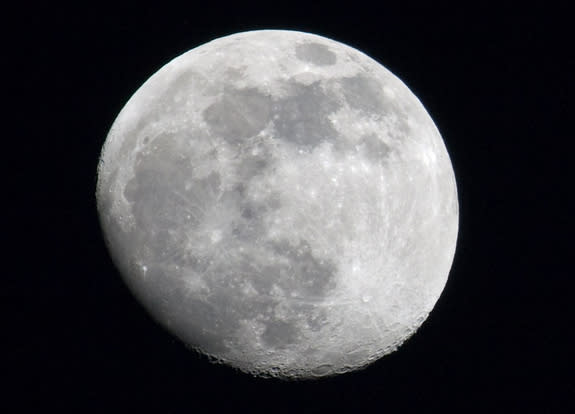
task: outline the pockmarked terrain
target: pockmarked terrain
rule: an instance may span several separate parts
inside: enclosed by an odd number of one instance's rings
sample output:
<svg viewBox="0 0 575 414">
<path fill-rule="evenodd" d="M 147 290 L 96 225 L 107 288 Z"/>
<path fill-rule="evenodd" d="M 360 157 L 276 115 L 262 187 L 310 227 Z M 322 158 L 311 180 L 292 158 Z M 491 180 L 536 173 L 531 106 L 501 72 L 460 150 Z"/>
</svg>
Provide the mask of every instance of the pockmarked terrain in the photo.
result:
<svg viewBox="0 0 575 414">
<path fill-rule="evenodd" d="M 458 201 L 453 169 L 441 136 L 422 104 L 396 76 L 360 51 L 324 37 L 295 31 L 263 30 L 236 34 L 209 42 L 174 59 L 152 76 L 132 97 L 114 122 L 103 149 L 98 174 L 97 200 L 102 226 L 112 257 L 130 288 L 154 318 L 188 345 L 218 361 L 256 375 L 289 378 L 313 378 L 356 370 L 392 351 L 416 331 L 432 309 L 444 288 L 454 255 L 458 229 Z"/>
</svg>

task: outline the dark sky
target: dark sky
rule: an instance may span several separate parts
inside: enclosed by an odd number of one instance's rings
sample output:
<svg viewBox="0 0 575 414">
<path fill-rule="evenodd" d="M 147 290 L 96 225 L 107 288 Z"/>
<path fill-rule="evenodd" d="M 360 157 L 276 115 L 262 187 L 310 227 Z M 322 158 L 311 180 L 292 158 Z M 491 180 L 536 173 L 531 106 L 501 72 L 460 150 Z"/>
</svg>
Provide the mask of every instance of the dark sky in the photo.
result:
<svg viewBox="0 0 575 414">
<path fill-rule="evenodd" d="M 346 5 L 358 9 L 286 2 L 265 8 L 209 2 L 201 6 L 144 8 L 54 9 L 49 7 L 12 10 L 4 16 L 8 33 L 4 64 L 12 74 L 4 79 L 10 107 L 9 149 L 3 153 L 11 172 L 7 182 L 9 204 L 8 273 L 1 292 L 8 322 L 4 325 L 5 367 L 2 375 L 12 385 L 3 389 L 12 412 L 25 412 L 30 405 L 48 410 L 59 407 L 65 412 L 268 412 L 272 413 L 297 412 L 502 412 L 511 408 L 555 413 L 575 410 L 573 272 L 566 256 L 572 252 L 573 194 L 571 157 L 573 105 L 573 33 L 562 9 L 452 10 L 431 8 L 395 10 L 387 6 Z M 460 232 L 455 260 L 446 289 L 428 320 L 400 350 L 359 372 L 322 381 L 295 383 L 256 379 L 210 363 L 194 354 L 152 322 L 126 289 L 109 259 L 99 228 L 94 197 L 98 156 L 109 128 L 128 98 L 152 74 L 171 59 L 207 41 L 239 31 L 265 28 L 304 30 L 326 36 L 360 49 L 398 75 L 421 100 L 439 127 L 453 162 L 460 199 Z"/>
</svg>

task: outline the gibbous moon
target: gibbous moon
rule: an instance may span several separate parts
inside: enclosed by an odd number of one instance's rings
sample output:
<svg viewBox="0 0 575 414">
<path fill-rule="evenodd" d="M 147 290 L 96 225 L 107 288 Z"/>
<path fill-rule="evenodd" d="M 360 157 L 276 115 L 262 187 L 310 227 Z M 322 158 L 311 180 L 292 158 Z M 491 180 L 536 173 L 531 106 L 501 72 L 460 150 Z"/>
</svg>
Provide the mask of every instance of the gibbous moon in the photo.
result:
<svg viewBox="0 0 575 414">
<path fill-rule="evenodd" d="M 133 95 L 114 122 L 103 148 L 98 173 L 97 200 L 101 223 L 109 250 L 127 285 L 157 321 L 192 348 L 217 361 L 255 375 L 297 379 L 321 377 L 356 370 L 397 349 L 425 320 L 444 288 L 453 259 L 458 231 L 458 201 L 453 169 L 442 138 L 422 104 L 400 80 L 380 64 L 352 47 L 317 35 L 293 31 L 263 30 L 239 33 L 211 41 L 172 60 L 151 77 Z"/>
</svg>

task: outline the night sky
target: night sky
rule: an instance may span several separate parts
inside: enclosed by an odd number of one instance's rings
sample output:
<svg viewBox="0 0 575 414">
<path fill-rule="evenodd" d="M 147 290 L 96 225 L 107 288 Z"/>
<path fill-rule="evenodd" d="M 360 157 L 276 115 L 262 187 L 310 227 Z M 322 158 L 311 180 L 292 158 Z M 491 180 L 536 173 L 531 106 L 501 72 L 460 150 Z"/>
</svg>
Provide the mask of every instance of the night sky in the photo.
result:
<svg viewBox="0 0 575 414">
<path fill-rule="evenodd" d="M 326 412 L 500 412 L 514 410 L 557 413 L 575 411 L 573 278 L 572 263 L 573 185 L 567 177 L 572 174 L 573 116 L 574 37 L 564 9 L 465 9 L 409 8 L 402 10 L 359 3 L 340 5 L 284 2 L 265 7 L 211 2 L 174 9 L 167 6 L 58 9 L 49 7 L 7 10 L 4 63 L 11 75 L 3 77 L 5 102 L 10 109 L 4 155 L 8 234 L 5 260 L 9 262 L 1 291 L 5 320 L 3 332 L 3 402 L 10 412 L 40 412 L 59 408 L 63 412 L 321 413 Z M 438 126 L 451 157 L 457 181 L 460 205 L 460 230 L 456 254 L 448 283 L 433 312 L 417 333 L 399 349 L 364 370 L 324 380 L 301 382 L 255 379 L 226 367 L 214 365 L 186 348 L 154 322 L 127 290 L 107 253 L 99 226 L 95 202 L 96 171 L 100 149 L 117 114 L 140 85 L 169 60 L 210 40 L 236 32 L 266 28 L 300 30 L 325 36 L 359 49 L 387 67 L 418 96 Z"/>
</svg>

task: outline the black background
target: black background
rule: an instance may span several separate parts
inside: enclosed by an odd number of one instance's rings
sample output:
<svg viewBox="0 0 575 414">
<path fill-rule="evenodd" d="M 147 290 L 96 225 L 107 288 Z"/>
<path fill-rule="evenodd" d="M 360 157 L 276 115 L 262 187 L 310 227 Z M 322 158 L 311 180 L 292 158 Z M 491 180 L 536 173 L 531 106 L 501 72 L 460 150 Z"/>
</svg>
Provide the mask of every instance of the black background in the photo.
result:
<svg viewBox="0 0 575 414">
<path fill-rule="evenodd" d="M 8 238 L 2 303 L 6 306 L 4 327 L 3 402 L 12 406 L 9 412 L 25 412 L 28 408 L 82 412 L 342 412 L 501 412 L 516 408 L 526 412 L 568 412 L 575 408 L 573 283 L 570 256 L 572 249 L 572 157 L 573 36 L 565 9 L 470 9 L 408 8 L 397 11 L 384 2 L 343 4 L 279 3 L 267 7 L 209 2 L 182 8 L 159 7 L 35 8 L 5 13 L 4 66 L 12 73 L 4 78 L 3 95 L 10 108 L 4 156 Z M 211 363 L 191 352 L 151 320 L 123 284 L 106 251 L 99 228 L 94 196 L 98 157 L 109 128 L 126 101 L 147 78 L 173 58 L 212 39 L 240 31 L 266 28 L 308 31 L 346 43 L 372 56 L 401 78 L 422 101 L 441 132 L 453 162 L 460 198 L 460 230 L 456 256 L 447 286 L 426 323 L 399 350 L 359 372 L 313 382 L 287 382 L 257 379 Z"/>
</svg>

